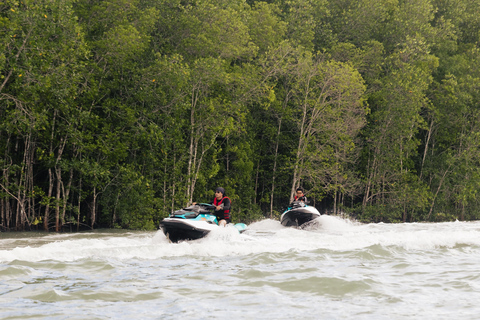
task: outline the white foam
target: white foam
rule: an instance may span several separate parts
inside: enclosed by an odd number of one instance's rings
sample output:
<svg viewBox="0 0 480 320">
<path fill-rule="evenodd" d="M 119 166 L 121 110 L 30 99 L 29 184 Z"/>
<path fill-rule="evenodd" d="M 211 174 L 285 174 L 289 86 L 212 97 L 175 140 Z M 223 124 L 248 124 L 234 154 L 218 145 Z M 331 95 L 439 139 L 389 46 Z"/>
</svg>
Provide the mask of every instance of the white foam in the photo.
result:
<svg viewBox="0 0 480 320">
<path fill-rule="evenodd" d="M 246 255 L 267 252 L 286 252 L 290 250 L 312 250 L 323 249 L 335 251 L 355 250 L 376 245 L 387 247 L 395 246 L 408 250 L 429 250 L 440 247 L 451 248 L 460 245 L 469 245 L 480 246 L 480 222 L 420 223 L 390 224 L 361 224 L 336 217 L 323 215 L 314 224 L 305 230 L 283 227 L 278 221 L 267 219 L 249 225 L 247 231 L 241 234 L 232 228 L 220 228 L 210 233 L 207 237 L 194 241 L 170 243 L 161 231 L 154 232 L 120 233 L 103 233 L 58 235 L 54 234 L 43 237 L 41 245 L 25 245 L 25 239 L 21 239 L 22 244 L 18 246 L 10 239 L 0 239 L 0 262 L 7 262 L 16 260 L 31 261 L 53 260 L 60 261 L 71 261 L 85 259 L 157 259 L 165 257 L 190 256 L 217 256 Z"/>
<path fill-rule="evenodd" d="M 266 219 L 264 220 L 258 221 L 248 225 L 248 229 L 250 230 L 254 230 L 269 231 L 282 229 L 284 228 L 280 223 L 278 220 Z"/>
</svg>

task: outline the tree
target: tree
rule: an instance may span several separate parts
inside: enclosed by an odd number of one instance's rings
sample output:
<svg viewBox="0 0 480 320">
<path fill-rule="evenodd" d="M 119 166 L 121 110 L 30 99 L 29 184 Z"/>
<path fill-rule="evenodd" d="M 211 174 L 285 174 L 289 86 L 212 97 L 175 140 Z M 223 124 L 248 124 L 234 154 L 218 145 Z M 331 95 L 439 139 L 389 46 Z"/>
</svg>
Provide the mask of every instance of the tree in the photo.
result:
<svg viewBox="0 0 480 320">
<path fill-rule="evenodd" d="M 302 178 L 314 183 L 319 177 L 324 177 L 333 164 L 339 171 L 343 162 L 348 160 L 340 155 L 351 152 L 353 140 L 358 131 L 363 125 L 365 110 L 362 97 L 365 90 L 362 77 L 350 66 L 337 62 L 327 60 L 325 56 L 321 55 L 313 57 L 307 55 L 299 60 L 294 93 L 294 101 L 299 108 L 297 122 L 299 135 L 293 172 L 293 178 L 290 197 L 292 201 L 295 190 L 299 185 Z"/>
<path fill-rule="evenodd" d="M 15 141 L 17 151 L 21 148 L 20 157 L 12 161 L 5 160 L 3 170 L 3 190 L 12 197 L 14 189 L 17 206 L 16 214 L 17 218 L 16 226 L 23 229 L 25 225 L 38 216 L 34 209 L 37 195 L 41 197 L 41 204 L 45 205 L 44 228 L 49 229 L 49 206 L 55 204 L 55 226 L 58 231 L 60 224 L 60 210 L 63 182 L 61 169 L 64 149 L 70 136 L 69 126 L 74 125 L 78 112 L 75 107 L 75 98 L 79 91 L 80 76 L 83 69 L 83 61 L 87 52 L 81 31 L 75 19 L 70 1 L 24 1 L 20 3 L 9 2 L 5 14 L 9 23 L 4 30 L 2 45 L 5 50 L 0 90 L 2 106 L 9 127 L 4 127 L 3 134 L 7 136 L 7 141 Z M 35 185 L 33 174 L 47 170 L 48 193 L 34 192 L 43 189 L 44 185 Z M 46 154 L 37 165 L 35 153 Z M 5 148 L 7 159 L 12 151 L 7 144 Z M 10 202 L 6 201 L 2 204 L 7 208 Z M 53 197 L 54 184 L 57 194 Z M 21 170 L 16 171 L 17 164 Z"/>
<path fill-rule="evenodd" d="M 431 184 L 431 189 L 435 191 L 426 219 L 436 219 L 437 214 L 446 214 L 452 216 L 459 214 L 460 219 L 466 219 L 468 215 L 472 218 L 478 217 L 478 210 L 476 210 L 478 184 L 478 131 L 478 75 L 480 56 L 478 49 L 472 49 L 450 57 L 445 63 L 446 78 L 434 86 L 433 102 L 436 112 L 432 114 L 432 136 L 428 144 L 428 156 L 425 161 L 425 176 Z"/>
<path fill-rule="evenodd" d="M 421 112 L 429 107 L 429 100 L 424 96 L 427 89 L 432 80 L 431 74 L 438 64 L 438 60 L 429 54 L 426 45 L 411 39 L 400 49 L 391 55 L 388 66 L 390 70 L 382 81 L 384 87 L 376 94 L 370 119 L 372 123 L 367 132 L 368 154 L 368 168 L 363 202 L 364 208 L 368 203 L 377 202 L 390 209 L 395 219 L 406 221 L 409 210 L 425 208 L 427 198 L 424 191 L 412 193 L 408 189 L 409 183 L 416 180 L 411 177 L 416 175 L 414 164 L 417 149 L 420 143 L 417 137 L 419 130 L 425 126 L 424 120 L 421 116 Z M 408 198 L 410 204 L 405 203 Z"/>
</svg>

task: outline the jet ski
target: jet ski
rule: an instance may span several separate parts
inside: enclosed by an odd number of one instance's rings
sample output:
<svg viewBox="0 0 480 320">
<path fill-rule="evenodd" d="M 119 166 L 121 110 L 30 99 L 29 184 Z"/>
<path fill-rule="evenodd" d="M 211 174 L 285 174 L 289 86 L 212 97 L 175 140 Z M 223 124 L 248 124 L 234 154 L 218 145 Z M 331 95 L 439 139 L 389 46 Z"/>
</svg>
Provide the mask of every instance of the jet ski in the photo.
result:
<svg viewBox="0 0 480 320">
<path fill-rule="evenodd" d="M 213 214 L 214 206 L 210 204 L 200 203 L 173 212 L 168 218 L 164 218 L 160 223 L 159 228 L 161 228 L 166 237 L 172 242 L 177 242 L 187 240 L 196 240 L 204 237 L 211 231 L 219 228 L 217 217 Z M 245 223 L 239 223 L 235 224 L 227 224 L 227 227 L 234 227 L 240 233 L 244 232 L 247 227 Z"/>
<path fill-rule="evenodd" d="M 293 226 L 294 227 L 300 227 L 306 223 L 311 221 L 317 218 L 321 215 L 315 207 L 307 205 L 304 201 L 294 201 L 280 217 L 280 221 L 283 226 L 289 227 Z"/>
</svg>

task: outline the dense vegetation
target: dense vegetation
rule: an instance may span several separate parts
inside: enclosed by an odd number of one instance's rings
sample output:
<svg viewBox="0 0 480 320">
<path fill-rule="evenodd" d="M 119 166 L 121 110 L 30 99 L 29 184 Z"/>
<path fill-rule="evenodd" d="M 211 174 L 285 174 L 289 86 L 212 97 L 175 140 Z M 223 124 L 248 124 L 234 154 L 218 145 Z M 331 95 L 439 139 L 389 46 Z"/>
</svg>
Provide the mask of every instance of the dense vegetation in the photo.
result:
<svg viewBox="0 0 480 320">
<path fill-rule="evenodd" d="M 248 222 L 265 217 L 276 218 L 289 202 L 295 187 L 303 185 L 311 202 L 323 212 L 351 214 L 361 221 L 374 222 L 469 220 L 480 218 L 480 87 L 480 0 L 108 0 L 0 0 L 0 230 L 13 230 L 118 227 L 136 229 L 154 229 L 161 218 L 192 201 L 211 201 L 215 186 L 224 186 L 234 205 L 234 219 Z"/>
</svg>

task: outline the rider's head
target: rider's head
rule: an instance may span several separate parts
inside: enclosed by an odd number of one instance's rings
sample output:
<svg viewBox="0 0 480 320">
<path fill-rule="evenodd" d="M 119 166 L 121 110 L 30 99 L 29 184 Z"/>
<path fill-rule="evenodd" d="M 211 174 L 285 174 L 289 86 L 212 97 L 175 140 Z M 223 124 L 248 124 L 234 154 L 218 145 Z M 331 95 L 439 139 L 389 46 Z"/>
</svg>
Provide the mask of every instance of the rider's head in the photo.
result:
<svg viewBox="0 0 480 320">
<path fill-rule="evenodd" d="M 300 197 L 304 195 L 304 189 L 300 187 L 299 186 L 296 190 L 296 195 Z"/>
<path fill-rule="evenodd" d="M 217 194 L 220 198 L 221 197 L 225 196 L 225 189 L 221 187 L 217 187 L 215 191 L 215 195 L 217 198 Z"/>
</svg>

